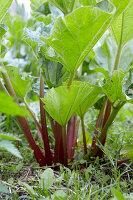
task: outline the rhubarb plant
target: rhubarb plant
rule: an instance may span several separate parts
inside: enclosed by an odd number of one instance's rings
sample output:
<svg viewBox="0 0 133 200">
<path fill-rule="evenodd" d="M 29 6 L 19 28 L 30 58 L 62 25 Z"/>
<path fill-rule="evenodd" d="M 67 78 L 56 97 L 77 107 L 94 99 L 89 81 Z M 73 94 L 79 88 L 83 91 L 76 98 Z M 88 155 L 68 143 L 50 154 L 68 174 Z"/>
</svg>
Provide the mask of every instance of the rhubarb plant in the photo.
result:
<svg viewBox="0 0 133 200">
<path fill-rule="evenodd" d="M 127 42 L 132 39 L 132 1 L 128 0 L 92 1 L 93 2 L 81 1 L 62 1 L 58 0 L 40 1 L 31 1 L 31 5 L 34 11 L 35 20 L 43 27 L 41 31 L 25 28 L 23 37 L 23 41 L 29 46 L 34 53 L 36 59 L 40 65 L 40 85 L 38 99 L 40 103 L 40 115 L 38 119 L 28 103 L 28 94 L 32 89 L 32 78 L 19 72 L 20 71 L 9 63 L 4 62 L 4 57 L 1 50 L 0 72 L 1 74 L 0 86 L 1 94 L 0 104 L 2 107 L 1 112 L 15 115 L 18 122 L 28 141 L 37 161 L 40 166 L 50 165 L 58 163 L 61 163 L 67 166 L 69 161 L 74 160 L 74 154 L 78 136 L 79 120 L 80 118 L 83 137 L 84 154 L 88 160 L 92 156 L 97 156 L 101 157 L 103 153 L 98 145 L 105 145 L 108 130 L 122 106 L 127 102 L 133 103 L 133 99 L 129 97 L 123 92 L 124 79 L 128 72 L 118 69 L 122 50 Z M 93 48 L 107 30 L 108 30 L 117 41 L 114 61 L 112 61 L 113 65 L 111 72 L 99 66 L 94 69 L 95 73 L 99 73 L 103 74 L 104 79 L 102 83 L 95 85 L 85 81 L 79 81 L 77 75 L 77 71 L 82 65 L 87 56 L 91 53 Z M 100 100 L 104 99 L 100 106 L 100 112 L 96 124 L 90 152 L 87 146 L 84 118 L 90 107 L 94 106 Z M 43 149 L 38 146 L 32 135 L 26 119 L 28 117 L 32 118 L 36 125 L 41 143 L 43 142 Z M 49 138 L 48 123 L 49 123 L 54 135 L 54 150 L 52 150 Z M 7 31 L 4 25 L 0 25 L 1 48 L 2 50 L 2 38 Z M 0 15 L 2 19 L 9 8 L 10 3 L 5 10 L 4 3 L 1 6 Z M 59 9 L 53 17 L 50 9 L 54 6 Z M 42 5 L 47 15 L 39 14 Z M 24 103 L 23 110 L 21 105 L 22 101 Z M 115 29 L 119 26 L 119 30 Z M 48 91 L 45 90 L 47 86 Z"/>
</svg>

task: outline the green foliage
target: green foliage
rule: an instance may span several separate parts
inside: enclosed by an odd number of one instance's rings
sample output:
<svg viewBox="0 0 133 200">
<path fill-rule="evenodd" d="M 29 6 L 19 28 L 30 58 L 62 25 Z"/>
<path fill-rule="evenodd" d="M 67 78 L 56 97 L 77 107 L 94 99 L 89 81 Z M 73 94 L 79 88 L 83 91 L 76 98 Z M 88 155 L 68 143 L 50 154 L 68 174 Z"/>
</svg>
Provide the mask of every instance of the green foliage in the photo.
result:
<svg viewBox="0 0 133 200">
<path fill-rule="evenodd" d="M 106 13 L 99 9 L 95 8 L 87 7 L 82 7 L 78 9 L 77 9 L 71 13 L 63 19 L 60 16 L 57 20 L 54 26 L 51 37 L 47 39 L 43 37 L 40 38 L 55 50 L 58 55 L 57 57 L 56 55 L 56 60 L 57 60 L 63 64 L 71 73 L 77 70 L 77 69 L 83 61 L 84 59 L 90 51 L 106 30 L 110 23 L 112 19 L 116 18 L 117 16 L 121 14 L 125 7 L 128 5 L 130 1 L 127 1 L 125 6 L 125 1 L 121 1 L 119 0 L 115 2 L 116 7 L 116 11 L 114 15 L 109 13 Z M 55 60 L 55 55 L 54 58 Z"/>
<path fill-rule="evenodd" d="M 7 51 L 7 47 L 3 45 L 1 45 L 0 48 L 0 56 L 6 55 L 5 54 Z"/>
<path fill-rule="evenodd" d="M 84 117 L 85 114 L 91 106 L 93 106 L 101 97 L 102 93 L 102 89 L 100 87 L 96 86 L 95 86 L 93 87 L 92 87 L 90 91 L 86 97 L 79 106 L 79 108 L 77 112 L 80 117 Z"/>
<path fill-rule="evenodd" d="M 46 189 L 46 190 L 50 188 L 52 186 L 54 179 L 54 173 L 52 169 L 50 168 L 47 169 L 42 173 L 40 177 L 41 177 L 40 180 L 40 185 L 42 189 Z"/>
<path fill-rule="evenodd" d="M 77 110 L 78 107 L 90 93 L 94 87 L 89 84 L 90 83 L 81 82 L 75 81 L 77 82 L 73 82 L 69 89 L 66 85 L 65 85 L 57 88 L 49 90 L 47 96 L 43 99 L 42 99 L 45 105 L 45 110 L 49 113 L 51 117 L 57 121 L 60 125 L 65 126 L 71 117 Z"/>
<path fill-rule="evenodd" d="M 0 25 L 0 40 L 2 38 L 7 31 L 8 29 L 5 25 L 1 24 Z"/>
<path fill-rule="evenodd" d="M 21 106 L 20 108 L 17 103 L 14 102 L 14 98 L 12 97 L 11 97 L 5 93 L 1 92 L 0 93 L 0 106 L 1 104 L 0 108 L 0 112 L 11 115 L 27 116 L 27 111 L 22 109 L 21 110 Z"/>
<path fill-rule="evenodd" d="M 21 140 L 17 137 L 13 135 L 9 134 L 4 134 L 0 133 L 0 140 L 8 140 L 19 141 Z"/>
<path fill-rule="evenodd" d="M 110 74 L 113 70 L 116 56 L 118 47 L 116 42 L 113 37 L 112 37 L 110 33 L 100 39 L 101 44 L 100 46 L 94 49 L 95 55 L 93 59 L 91 60 L 90 65 L 89 64 L 91 70 L 96 70 L 97 67 L 101 67 L 108 71 L 109 71 Z M 133 41 L 131 40 L 130 42 L 126 43 L 122 49 L 120 58 L 119 63 L 119 68 L 124 71 L 125 71 L 129 70 L 131 63 L 132 65 L 133 58 L 132 54 L 133 50 Z"/>
<path fill-rule="evenodd" d="M 16 148 L 12 142 L 14 139 L 14 141 L 19 140 L 20 140 L 20 139 L 9 134 L 8 135 L 2 134 L 0 132 L 0 148 L 9 152 L 15 156 L 22 159 L 21 155 L 18 149 Z"/>
<path fill-rule="evenodd" d="M 44 78 L 45 82 L 48 86 L 50 88 L 54 87 L 58 87 L 58 86 L 62 85 L 63 82 L 66 81 L 69 76 L 69 72 L 67 71 L 66 70 L 61 64 L 53 61 L 47 60 L 46 60 L 43 65 L 43 69 L 42 69 L 44 72 Z"/>
<path fill-rule="evenodd" d="M 96 43 L 97 41 L 105 31 L 111 20 L 111 14 L 103 12 L 102 10 L 95 8 L 93 10 L 89 7 L 83 7 L 74 11 L 63 19 L 63 18 L 59 17 L 56 22 L 53 29 L 51 37 L 49 39 L 43 38 L 45 37 L 40 37 L 43 41 L 49 45 L 57 52 L 58 56 L 58 57 L 55 58 L 64 65 L 71 73 L 77 70 L 77 69 L 92 48 Z"/>
<path fill-rule="evenodd" d="M 101 1 L 101 0 L 96 1 L 98 0 L 80 0 L 78 1 L 82 4 L 80 5 L 88 6 L 89 5 L 93 6 L 97 4 L 97 3 Z"/>
<path fill-rule="evenodd" d="M 0 23 L 1 23 L 7 12 L 10 6 L 11 6 L 12 0 L 1 0 L 0 3 Z"/>
<path fill-rule="evenodd" d="M 67 13 L 72 12 L 74 6 L 75 0 L 48 0 L 49 2 L 53 4 L 53 5 L 61 10 L 64 14 L 69 14 Z"/>
<path fill-rule="evenodd" d="M 7 186 L 4 185 L 0 183 L 0 194 L 4 193 L 8 193 L 6 194 L 10 193 Z"/>
<path fill-rule="evenodd" d="M 125 144 L 122 149 L 121 152 L 122 154 L 127 156 L 133 160 L 133 143 L 127 143 L 129 144 Z"/>
<path fill-rule="evenodd" d="M 113 69 L 116 55 L 117 51 L 117 45 L 115 41 L 110 35 L 111 34 L 106 34 L 108 35 L 100 40 L 101 44 L 100 46 L 94 49 L 95 55 L 94 60 L 93 58 L 90 64 L 90 68 L 96 70 L 98 66 L 103 68 L 111 73 Z M 125 61 L 124 59 L 123 62 Z"/>
<path fill-rule="evenodd" d="M 6 68 L 7 72 L 10 77 L 10 80 L 17 95 L 23 99 L 30 90 L 31 88 L 31 78 L 28 77 L 27 74 L 23 74 L 22 78 L 18 70 L 18 68 L 10 66 L 6 66 Z"/>
<path fill-rule="evenodd" d="M 39 8 L 43 3 L 47 2 L 47 0 L 30 0 L 31 4 L 32 11 L 33 10 L 35 10 Z"/>
<path fill-rule="evenodd" d="M 122 46 L 124 46 L 128 41 L 132 39 L 133 35 L 132 31 L 133 25 L 133 14 L 132 16 L 133 10 L 133 3 L 131 3 L 128 7 L 124 13 L 124 19 L 122 19 L 122 15 L 119 16 L 114 22 L 111 27 L 112 27 L 112 30 L 114 34 L 117 44 L 121 43 L 120 42 L 121 32 L 121 26 L 123 22 L 124 24 L 123 31 L 122 42 Z"/>
<path fill-rule="evenodd" d="M 6 24 L 7 24 L 7 25 L 9 28 L 10 33 L 9 38 L 9 39 L 11 43 L 11 48 L 14 44 L 15 42 L 17 46 L 17 43 L 20 44 L 22 38 L 23 32 L 24 27 L 26 26 L 26 22 L 24 20 L 23 22 L 22 16 L 15 14 L 17 15 L 12 16 L 8 16 L 10 17 Z"/>
<path fill-rule="evenodd" d="M 107 146 L 104 147 L 104 140 L 107 136 L 107 132 L 121 107 L 127 102 L 133 103 L 132 92 L 132 70 L 131 66 L 133 61 L 132 54 L 132 31 L 132 0 L 105 0 L 101 1 L 81 0 L 77 1 L 43 0 L 35 1 L 31 0 L 31 7 L 33 11 L 34 19 L 24 21 L 22 16 L 17 15 L 11 16 L 9 15 L 3 20 L 12 1 L 2 1 L 0 12 L 1 22 L 6 25 L 0 24 L 0 35 L 1 43 L 0 54 L 2 58 L 0 73 L 2 74 L 1 86 L 1 90 L 7 91 L 7 94 L 0 92 L 0 111 L 5 114 L 16 115 L 19 123 L 33 151 L 37 161 L 41 167 L 45 165 L 51 165 L 59 162 L 67 166 L 68 158 L 68 152 L 72 152 L 71 161 L 74 159 L 74 155 L 78 134 L 78 114 L 81 118 L 82 130 L 79 125 L 79 130 L 83 134 L 84 154 L 87 154 L 85 158 L 90 159 L 90 152 L 94 157 L 100 154 L 100 148 L 103 150 L 114 167 L 114 157 L 110 157 Z M 88 129 L 84 122 L 85 115 L 94 104 L 100 111 L 96 124 L 94 126 L 95 116 L 93 120 L 93 131 L 85 130 Z M 48 169 L 41 175 L 40 187 L 45 189 L 44 192 L 48 198 L 47 190 L 50 190 L 54 179 L 54 175 L 52 170 Z M 10 152 L 16 156 L 22 157 L 13 145 L 12 140 L 16 139 L 12 136 L 0 136 L 0 144 L 2 148 L 9 151 L 8 147 L 10 147 Z M 38 99 L 40 100 L 40 108 L 35 115 L 33 111 L 26 102 L 26 96 L 31 104 Z M 23 183 L 22 184 L 29 192 L 33 199 L 38 198 L 35 188 Z M 52 199 L 58 199 L 57 195 L 61 198 L 67 199 L 67 195 L 60 191 L 52 194 Z M 132 143 L 130 147 L 123 154 L 132 158 Z M 31 119 L 26 120 L 23 116 L 28 117 L 27 110 L 28 109 L 36 125 L 32 125 Z M 41 96 L 37 96 L 32 89 L 32 84 L 36 86 L 36 90 Z M 89 149 L 87 145 L 86 138 L 88 132 L 87 141 L 92 141 L 92 147 Z M 39 140 L 36 144 L 37 135 L 32 134 L 31 131 L 38 132 Z M 90 84 L 91 77 L 95 78 L 95 85 Z M 10 49 L 4 58 L 6 48 L 6 44 Z M 22 108 L 17 104 L 25 103 L 26 107 Z M 116 42 L 112 37 L 111 28 L 115 36 Z M 37 131 L 33 130 L 32 126 L 37 126 Z M 103 144 L 97 145 L 97 139 Z M 115 178 L 117 181 L 116 169 L 115 167 Z M 55 151 L 51 150 L 55 144 Z M 22 71 L 28 71 L 32 76 L 27 73 Z M 91 198 L 89 193 L 87 199 Z M 20 64 L 14 62 L 17 60 Z M 108 28 L 108 32 L 104 33 Z M 100 83 L 100 88 L 97 84 Z M 23 60 L 25 63 L 23 67 Z M 41 74 L 39 79 L 39 73 Z M 97 137 L 93 133 L 97 134 Z M 82 143 L 80 138 L 80 144 Z M 81 160 L 81 163 L 85 161 Z"/>
<path fill-rule="evenodd" d="M 124 83 L 123 82 L 124 76 L 125 78 L 125 73 L 119 70 L 116 70 L 112 72 L 112 77 L 107 79 L 106 80 L 105 86 L 104 84 L 102 88 L 104 92 L 107 95 L 111 102 L 115 102 L 117 100 L 126 101 L 127 99 L 126 100 L 126 96 L 123 92 L 123 88 L 122 88 Z"/>
<path fill-rule="evenodd" d="M 111 190 L 113 194 L 116 198 L 118 200 L 125 200 L 124 196 L 122 195 L 120 191 L 115 189 L 116 188 L 111 188 Z"/>
<path fill-rule="evenodd" d="M 33 199 L 34 200 L 35 200 L 35 197 L 36 193 L 33 188 L 33 187 L 28 185 L 28 184 L 21 181 L 18 182 L 18 183 L 26 188 L 26 189 L 29 193 Z"/>
</svg>

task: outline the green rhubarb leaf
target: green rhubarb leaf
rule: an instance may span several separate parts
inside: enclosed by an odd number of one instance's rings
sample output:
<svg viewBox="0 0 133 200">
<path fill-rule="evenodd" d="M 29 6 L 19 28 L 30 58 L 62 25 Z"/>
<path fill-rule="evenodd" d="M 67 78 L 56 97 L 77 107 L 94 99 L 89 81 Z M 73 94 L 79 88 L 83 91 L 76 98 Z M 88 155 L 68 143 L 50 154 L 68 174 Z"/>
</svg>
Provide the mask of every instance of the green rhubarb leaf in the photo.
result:
<svg viewBox="0 0 133 200">
<path fill-rule="evenodd" d="M 105 38 L 103 42 L 103 39 L 100 40 L 101 45 L 94 49 L 95 55 L 94 59 L 91 61 L 90 66 L 91 69 L 96 69 L 94 70 L 98 69 L 96 67 L 98 66 L 104 68 L 104 69 L 110 71 L 108 72 L 112 72 L 112 71 L 114 67 L 115 59 L 117 51 L 118 46 L 117 45 L 115 41 L 110 35 L 109 33 Z"/>
<path fill-rule="evenodd" d="M 111 102 L 115 102 L 116 100 L 127 101 L 127 97 L 126 96 L 123 92 L 122 90 L 124 83 L 124 81 L 123 80 L 126 74 L 123 72 L 119 70 L 116 70 L 112 72 L 112 77 L 110 77 L 104 80 L 107 82 L 104 84 L 102 88 L 104 93 L 107 95 Z"/>
<path fill-rule="evenodd" d="M 11 141 L 5 140 L 0 140 L 0 148 L 9 152 L 15 156 L 19 158 L 23 158 L 22 157 L 19 151 L 14 145 Z"/>
<path fill-rule="evenodd" d="M 99 72 L 103 74 L 106 78 L 107 80 L 109 77 L 109 72 L 103 68 L 102 67 L 98 67 L 94 69 L 95 72 Z"/>
<path fill-rule="evenodd" d="M 93 85 L 92 87 L 89 83 L 76 81 L 72 83 L 72 84 L 69 89 L 66 85 L 53 89 L 55 88 L 50 89 L 47 94 L 47 96 L 42 99 L 45 105 L 45 109 L 53 119 L 55 119 L 60 125 L 65 126 L 73 114 L 77 111 L 78 107 L 90 92 L 91 90 L 92 92 Z"/>
<path fill-rule="evenodd" d="M 13 0 L 0 0 L 0 23 L 1 23 L 8 10 L 10 7 Z"/>
<path fill-rule="evenodd" d="M 133 0 L 108 0 L 115 6 L 116 10 L 116 11 L 114 15 L 113 20 L 115 21 L 118 16 L 126 10 L 132 1 Z"/>
<path fill-rule="evenodd" d="M 95 54 L 95 56 L 91 62 L 90 63 L 89 68 L 95 70 L 97 69 L 97 66 L 104 68 L 104 69 L 109 71 L 111 73 L 114 67 L 115 60 L 117 52 L 118 46 L 114 39 L 109 35 L 111 34 L 107 35 L 106 36 L 104 39 L 100 40 L 101 46 L 97 46 L 94 50 Z M 121 69 L 124 71 L 125 71 L 129 70 L 131 63 L 132 65 L 133 57 L 133 40 L 132 40 L 128 42 L 127 42 L 122 49 L 120 58 L 119 67 Z"/>
<path fill-rule="evenodd" d="M 80 4 L 84 6 L 89 6 L 87 5 L 93 6 L 97 4 L 97 3 L 101 1 L 102 0 L 79 0 Z"/>
<path fill-rule="evenodd" d="M 113 20 L 124 11 L 130 2 L 132 0 L 116 0 L 116 3 L 112 0 L 113 4 L 114 2 L 116 7 L 116 12 L 112 14 L 113 13 L 108 13 L 103 11 L 98 8 L 94 7 L 94 8 L 88 6 L 84 7 L 81 7 L 75 10 L 64 18 L 60 17 L 57 20 L 54 25 L 54 27 L 51 35 L 50 38 L 39 37 L 44 41 L 56 52 L 55 55 L 51 49 L 50 50 L 51 53 L 52 51 L 53 57 L 51 55 L 51 59 L 55 59 L 60 62 L 71 72 L 73 72 L 77 70 L 77 69 L 83 61 L 84 59 L 94 46 L 106 30 L 110 24 L 112 20 Z"/>
<path fill-rule="evenodd" d="M 132 32 L 133 28 L 133 2 L 131 1 L 132 2 L 125 11 L 124 13 L 124 17 L 123 19 L 122 14 L 116 19 L 112 25 L 112 30 L 115 36 L 116 41 L 119 45 L 120 41 L 121 35 L 121 30 L 122 24 L 123 22 L 123 30 L 122 45 L 123 46 L 130 40 L 133 38 L 133 30 Z"/>
<path fill-rule="evenodd" d="M 131 40 L 125 44 L 122 49 L 121 54 L 119 65 L 119 68 L 123 70 L 124 71 L 125 71 L 129 70 L 131 65 L 132 65 L 133 59 L 133 40 Z"/>
<path fill-rule="evenodd" d="M 64 14 L 67 14 L 72 11 L 74 6 L 75 0 L 47 0 L 56 7 L 60 9 Z"/>
<path fill-rule="evenodd" d="M 79 106 L 79 108 L 77 112 L 80 117 L 84 117 L 84 116 L 90 107 L 92 106 L 101 98 L 102 90 L 100 87 L 96 86 L 95 86 L 91 88 L 90 93 L 88 93 L 87 97 L 82 102 Z"/>
<path fill-rule="evenodd" d="M 0 112 L 3 113 L 11 115 L 26 116 L 27 116 L 27 112 L 26 110 L 22 110 L 19 106 L 17 106 L 19 105 L 14 102 L 14 98 L 10 96 L 9 97 L 6 93 L 0 92 Z"/>
<path fill-rule="evenodd" d="M 8 74 L 10 78 L 10 80 L 17 95 L 23 99 L 30 90 L 31 88 L 31 78 L 30 78 L 25 74 L 24 74 L 23 78 L 20 74 L 18 70 L 18 68 L 10 66 L 6 66 L 6 69 Z"/>
<path fill-rule="evenodd" d="M 97 8 L 86 7 L 82 7 L 77 9 L 70 14 L 65 17 L 66 18 L 59 17 L 55 23 L 52 33 L 50 38 L 39 37 L 41 38 L 41 39 L 55 50 L 57 54 L 56 59 L 60 62 L 71 72 L 73 72 L 77 70 L 77 69 L 83 61 L 84 59 L 92 48 L 103 34 L 107 28 L 112 18 L 112 14 L 106 13 L 101 10 Z M 55 56 L 53 54 L 53 60 Z"/>
<path fill-rule="evenodd" d="M 43 62 L 44 78 L 45 82 L 48 86 L 49 88 L 61 86 L 60 85 L 68 79 L 69 75 L 69 73 L 70 72 L 66 71 L 66 67 L 65 69 L 61 64 L 50 60 L 46 60 L 44 64 Z"/>
</svg>

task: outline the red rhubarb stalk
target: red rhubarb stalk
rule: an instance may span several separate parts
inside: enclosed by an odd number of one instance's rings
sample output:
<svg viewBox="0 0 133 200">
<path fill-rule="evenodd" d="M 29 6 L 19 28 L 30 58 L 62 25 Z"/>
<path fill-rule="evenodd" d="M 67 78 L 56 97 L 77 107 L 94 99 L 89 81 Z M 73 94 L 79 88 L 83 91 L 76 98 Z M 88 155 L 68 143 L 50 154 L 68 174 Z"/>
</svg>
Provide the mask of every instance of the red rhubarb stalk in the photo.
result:
<svg viewBox="0 0 133 200">
<path fill-rule="evenodd" d="M 101 126 L 104 115 L 105 108 L 106 104 L 106 100 L 105 100 L 100 111 L 99 115 L 97 119 L 96 126 L 94 133 L 96 135 L 98 135 L 99 130 L 98 132 L 98 130 Z M 94 135 L 92 142 L 91 150 L 92 149 L 95 147 L 96 143 L 96 138 Z"/>
<path fill-rule="evenodd" d="M 67 145 L 68 159 L 71 159 L 71 161 L 73 160 L 74 152 L 74 148 L 76 145 L 78 134 L 79 121 L 77 121 L 74 115 L 73 115 L 69 121 L 67 127 Z"/>
<path fill-rule="evenodd" d="M 46 117 L 44 106 L 44 104 L 41 99 L 40 100 L 40 113 L 41 119 L 42 131 L 41 131 L 43 142 L 44 142 L 45 154 L 46 163 L 49 165 L 52 165 L 53 158 L 52 153 L 50 149 L 49 140 L 47 128 Z M 40 76 L 40 98 L 41 98 L 44 98 L 44 79 L 42 73 Z"/>
</svg>

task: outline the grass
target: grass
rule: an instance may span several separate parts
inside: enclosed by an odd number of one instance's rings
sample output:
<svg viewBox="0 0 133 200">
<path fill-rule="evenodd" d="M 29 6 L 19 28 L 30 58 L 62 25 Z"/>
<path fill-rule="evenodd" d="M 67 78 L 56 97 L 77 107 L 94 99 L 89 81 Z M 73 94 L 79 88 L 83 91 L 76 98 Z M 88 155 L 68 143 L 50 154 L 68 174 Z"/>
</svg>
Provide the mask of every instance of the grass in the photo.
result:
<svg viewBox="0 0 133 200">
<path fill-rule="evenodd" d="M 45 180 L 43 186 L 41 185 L 42 175 L 47 168 L 40 168 L 34 159 L 33 153 L 27 145 L 24 138 L 22 136 L 22 143 L 17 143 L 18 146 L 23 158 L 22 160 L 18 159 L 6 152 L 0 151 L 0 199 L 14 200 L 23 199 L 37 199 L 41 200 L 44 199 L 67 200 L 71 199 L 78 200 L 89 200 L 93 199 L 97 200 L 116 199 L 121 200 L 121 195 L 125 196 L 123 198 L 128 200 L 133 199 L 133 162 L 131 161 L 123 164 L 117 167 L 116 164 L 122 157 L 120 153 L 123 146 L 126 143 L 132 142 L 132 130 L 133 126 L 132 117 L 132 108 L 127 105 L 121 111 L 118 116 L 115 122 L 109 131 L 108 136 L 107 145 L 102 149 L 105 153 L 103 159 L 92 159 L 88 161 L 81 159 L 82 153 L 78 150 L 75 156 L 75 161 L 68 169 L 60 165 L 58 166 L 59 170 L 55 170 L 55 168 L 51 167 L 52 171 L 51 174 L 47 173 L 46 174 L 43 180 Z M 90 124 L 86 123 L 86 127 L 88 131 L 93 133 L 94 116 L 90 112 L 90 116 L 86 116 L 89 120 Z M 117 198 L 114 198 L 115 195 L 114 188 L 116 189 L 118 195 Z M 51 181 L 50 185 L 46 186 L 49 181 Z M 52 172 L 54 175 L 52 176 Z M 50 179 L 47 178 L 51 177 Z"/>
<path fill-rule="evenodd" d="M 28 163 L 27 165 L 21 161 L 17 162 L 11 162 L 6 163 L 4 159 L 0 164 L 1 178 L 1 183 L 7 187 L 9 192 L 8 194 L 1 193 L 1 199 L 11 199 L 15 200 L 20 199 L 30 199 L 31 196 L 28 191 L 25 187 L 21 182 L 26 183 L 30 186 L 32 186 L 35 192 L 35 199 L 79 199 L 97 199 L 95 200 L 104 199 L 110 199 L 112 195 L 111 190 L 112 187 L 119 189 L 122 193 L 127 194 L 131 194 L 133 191 L 133 162 L 128 163 L 122 165 L 116 169 L 112 167 L 109 159 L 106 164 L 104 159 L 102 160 L 97 159 L 94 161 L 83 163 L 74 163 L 71 169 L 61 166 L 59 171 L 54 170 L 54 175 L 53 184 L 48 189 L 42 188 L 41 189 L 40 183 L 41 175 L 46 168 L 39 168 L 37 164 L 33 162 L 32 164 Z"/>
</svg>

